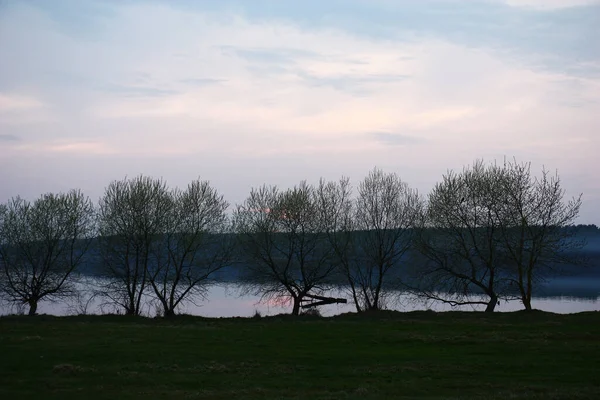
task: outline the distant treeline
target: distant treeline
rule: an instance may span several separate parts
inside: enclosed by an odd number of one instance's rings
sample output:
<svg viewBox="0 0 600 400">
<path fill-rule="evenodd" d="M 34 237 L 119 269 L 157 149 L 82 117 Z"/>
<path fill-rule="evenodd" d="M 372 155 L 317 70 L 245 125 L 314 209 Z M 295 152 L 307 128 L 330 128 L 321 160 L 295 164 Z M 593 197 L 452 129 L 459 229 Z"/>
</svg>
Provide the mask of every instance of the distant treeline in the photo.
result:
<svg viewBox="0 0 600 400">
<path fill-rule="evenodd" d="M 555 266 L 560 272 L 559 276 L 572 277 L 595 277 L 600 278 L 600 228 L 592 224 L 579 224 L 567 229 L 575 229 L 577 233 L 576 239 L 583 242 L 582 247 L 573 251 L 572 258 L 575 262 L 571 264 L 567 263 Z M 89 246 L 77 271 L 81 274 L 93 277 L 106 277 L 108 271 L 104 267 L 102 255 L 100 251 L 100 237 L 94 237 L 88 245 L 85 241 L 78 241 L 83 246 Z M 232 260 L 231 264 L 216 272 L 211 278 L 216 282 L 239 282 L 244 280 L 242 256 L 238 261 Z M 239 245 L 239 238 L 231 237 L 232 233 L 216 234 L 215 242 L 222 240 L 232 240 Z M 416 262 L 417 257 L 409 252 L 404 256 L 404 260 L 407 264 Z M 408 268 L 397 268 L 399 276 L 407 277 Z M 341 285 L 345 282 L 342 276 L 338 281 Z M 549 274 L 547 278 L 552 278 L 557 274 Z M 360 235 L 358 231 L 351 234 Z M 238 252 L 243 251 L 239 247 Z"/>
<path fill-rule="evenodd" d="M 246 292 L 289 303 L 294 314 L 326 304 L 351 301 L 359 312 L 378 310 L 391 304 L 400 291 L 453 305 L 482 304 L 491 313 L 500 300 L 518 300 L 530 311 L 532 295 L 541 289 L 545 280 L 558 276 L 600 276 L 600 252 L 600 232 L 595 225 L 575 225 L 582 198 L 566 199 L 558 176 L 543 171 L 537 177 L 531 174 L 529 164 L 509 162 L 499 165 L 478 161 L 459 172 L 448 172 L 427 196 L 420 195 L 396 175 L 375 169 L 354 189 L 347 178 L 310 185 L 305 182 L 286 190 L 267 185 L 252 189 L 246 201 L 229 213 L 229 203 L 207 181 L 195 180 L 184 190 L 169 188 L 163 180 L 142 176 L 111 182 L 97 205 L 79 191 L 43 195 L 32 203 L 17 197 L 0 206 L 0 295 L 7 302 L 29 305 L 29 315 L 35 315 L 39 301 L 64 299 L 78 294 L 74 278 L 80 275 L 102 276 L 103 285 L 95 294 L 127 315 L 139 315 L 149 295 L 157 302 L 164 317 L 174 315 L 183 303 L 199 300 L 210 283 L 219 280 L 240 282 Z M 331 297 L 333 289 L 345 288 L 348 297 Z"/>
</svg>

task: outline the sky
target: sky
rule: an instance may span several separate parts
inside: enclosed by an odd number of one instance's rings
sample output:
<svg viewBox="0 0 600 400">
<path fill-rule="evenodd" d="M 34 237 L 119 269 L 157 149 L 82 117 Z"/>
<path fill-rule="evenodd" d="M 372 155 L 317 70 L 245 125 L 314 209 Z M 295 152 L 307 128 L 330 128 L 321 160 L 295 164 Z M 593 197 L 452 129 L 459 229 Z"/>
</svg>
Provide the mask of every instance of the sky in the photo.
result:
<svg viewBox="0 0 600 400">
<path fill-rule="evenodd" d="M 584 194 L 579 223 L 600 223 L 600 0 L 207 0 L 203 1 L 103 0 L 0 0 L 0 203 L 18 195 L 31 200 L 41 194 L 79 188 L 97 201 L 110 181 L 143 174 L 164 179 L 172 186 L 184 187 L 195 178 L 207 179 L 234 205 L 243 202 L 251 188 L 270 183 L 286 189 L 304 180 L 351 178 L 355 188 L 374 166 L 395 174 L 426 195 L 448 170 L 458 171 L 477 159 L 530 161 L 534 171 L 558 171 L 568 197 Z"/>
</svg>

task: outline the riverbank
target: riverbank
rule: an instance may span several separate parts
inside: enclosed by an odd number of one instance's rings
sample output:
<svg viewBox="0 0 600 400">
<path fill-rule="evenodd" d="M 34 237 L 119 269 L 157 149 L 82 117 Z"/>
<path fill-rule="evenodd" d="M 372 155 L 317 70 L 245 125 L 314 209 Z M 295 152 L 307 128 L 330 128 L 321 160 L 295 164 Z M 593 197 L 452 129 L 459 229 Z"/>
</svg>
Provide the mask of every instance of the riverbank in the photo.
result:
<svg viewBox="0 0 600 400">
<path fill-rule="evenodd" d="M 600 362 L 600 312 L 561 315 L 539 312 L 486 314 L 462 312 L 443 313 L 423 312 L 404 313 L 384 312 L 374 315 L 347 314 L 331 318 L 277 316 L 265 318 L 212 319 L 182 316 L 169 320 L 115 316 L 39 317 L 0 317 L 0 398 L 178 399 L 191 398 L 379 399 L 402 398 L 559 399 L 600 399 L 600 384 L 597 373 Z"/>
</svg>

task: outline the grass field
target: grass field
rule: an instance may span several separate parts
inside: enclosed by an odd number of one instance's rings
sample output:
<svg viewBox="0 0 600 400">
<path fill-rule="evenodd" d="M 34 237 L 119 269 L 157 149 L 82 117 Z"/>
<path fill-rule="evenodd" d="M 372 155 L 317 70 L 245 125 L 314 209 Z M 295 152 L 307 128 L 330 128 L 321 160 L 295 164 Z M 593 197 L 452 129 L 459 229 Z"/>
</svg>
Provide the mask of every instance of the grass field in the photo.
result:
<svg viewBox="0 0 600 400">
<path fill-rule="evenodd" d="M 351 314 L 328 318 L 282 316 L 256 319 L 209 319 L 181 316 L 172 320 L 133 318 L 119 316 L 39 317 L 0 317 L 0 399 L 193 399 L 354 399 L 426 398 L 431 399 L 600 399 L 600 312 L 563 315 L 540 313 L 501 313 L 490 315 L 475 313 L 433 313 L 429 312 L 399 313 L 384 312 L 374 315 L 359 316 Z"/>
</svg>

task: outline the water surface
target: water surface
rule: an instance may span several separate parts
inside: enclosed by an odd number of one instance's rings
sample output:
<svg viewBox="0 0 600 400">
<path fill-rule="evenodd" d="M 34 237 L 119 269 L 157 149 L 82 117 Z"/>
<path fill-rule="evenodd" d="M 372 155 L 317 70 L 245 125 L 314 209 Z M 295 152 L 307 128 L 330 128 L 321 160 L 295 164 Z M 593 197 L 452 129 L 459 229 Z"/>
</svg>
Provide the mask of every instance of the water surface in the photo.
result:
<svg viewBox="0 0 600 400">
<path fill-rule="evenodd" d="M 178 312 L 207 317 L 249 317 L 258 312 L 262 315 L 273 315 L 291 312 L 291 305 L 262 301 L 258 295 L 241 295 L 240 286 L 230 283 L 209 286 L 205 299 L 196 299 L 194 303 L 188 303 L 179 308 Z M 600 296 L 596 288 L 600 288 L 600 279 L 596 281 L 567 279 L 563 283 L 555 282 L 542 291 L 543 295 L 532 300 L 533 309 L 563 314 L 590 311 L 600 311 Z M 98 298 L 90 299 L 90 289 L 96 282 L 78 284 L 83 295 L 81 299 L 74 299 L 67 302 L 41 302 L 37 313 L 61 316 L 84 313 L 91 314 L 113 313 L 118 311 L 114 307 L 105 304 Z M 387 305 L 389 309 L 401 311 L 431 310 L 439 312 L 452 311 L 484 311 L 485 305 L 473 305 L 454 307 L 444 303 L 417 301 L 412 297 L 404 293 L 395 293 L 395 301 Z M 349 303 L 319 307 L 321 315 L 328 316 L 355 311 L 354 305 Z M 499 312 L 508 312 L 524 309 L 519 301 L 502 302 L 495 309 Z M 144 315 L 157 316 L 157 308 L 148 295 L 145 300 Z M 4 304 L 0 306 L 0 315 L 23 312 L 16 307 Z M 332 294 L 336 297 L 350 297 L 341 292 Z"/>
</svg>

